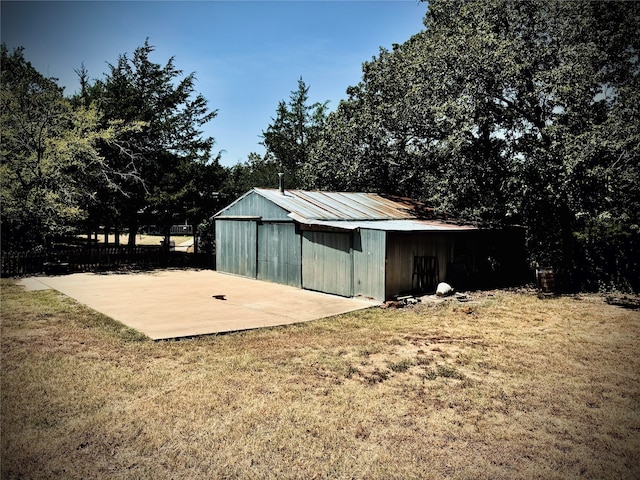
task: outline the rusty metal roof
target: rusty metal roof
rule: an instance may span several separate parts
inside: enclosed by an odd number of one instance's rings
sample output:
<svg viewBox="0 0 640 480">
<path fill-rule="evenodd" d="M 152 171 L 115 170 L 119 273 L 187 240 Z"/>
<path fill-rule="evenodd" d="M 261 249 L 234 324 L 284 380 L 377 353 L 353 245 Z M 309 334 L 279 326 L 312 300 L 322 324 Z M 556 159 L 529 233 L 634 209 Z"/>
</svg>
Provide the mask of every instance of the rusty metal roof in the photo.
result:
<svg viewBox="0 0 640 480">
<path fill-rule="evenodd" d="M 324 226 L 349 230 L 364 228 L 392 231 L 462 230 L 475 229 L 472 225 L 460 223 L 437 217 L 433 211 L 421 203 L 407 198 L 397 197 L 387 197 L 372 193 L 326 192 L 317 191 L 287 190 L 283 193 L 276 189 L 255 188 L 253 191 L 289 212 L 289 217 L 302 224 Z"/>
<path fill-rule="evenodd" d="M 411 207 L 389 199 L 376 194 L 365 193 L 324 192 L 318 191 L 286 190 L 283 195 L 278 189 L 267 189 L 255 188 L 254 191 L 286 210 L 300 217 L 311 220 L 384 220 L 409 219 L 417 218 Z"/>
<path fill-rule="evenodd" d="M 358 221 L 305 220 L 297 218 L 294 213 L 288 216 L 304 225 L 323 227 L 327 228 L 345 230 L 357 230 L 361 229 L 380 230 L 390 232 L 449 231 L 472 230 L 478 230 L 475 226 L 466 224 L 439 222 L 441 221 L 415 220 L 406 220 L 402 219 L 396 220 Z"/>
</svg>

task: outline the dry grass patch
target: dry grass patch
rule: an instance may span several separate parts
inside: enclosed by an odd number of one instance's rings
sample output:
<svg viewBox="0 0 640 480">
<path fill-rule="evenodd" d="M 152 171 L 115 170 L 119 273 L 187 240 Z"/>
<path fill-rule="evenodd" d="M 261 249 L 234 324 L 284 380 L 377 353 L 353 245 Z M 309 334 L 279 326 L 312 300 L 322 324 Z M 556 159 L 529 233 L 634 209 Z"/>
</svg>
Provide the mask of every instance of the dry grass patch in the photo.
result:
<svg viewBox="0 0 640 480">
<path fill-rule="evenodd" d="M 640 474 L 640 312 L 607 305 L 601 297 L 566 297 L 539 301 L 535 296 L 497 292 L 478 296 L 471 304 L 445 303 L 398 311 L 374 309 L 298 325 L 176 342 L 153 342 L 55 292 L 24 292 L 11 281 L 2 282 L 2 478 L 429 478 L 638 478 Z"/>
<path fill-rule="evenodd" d="M 164 236 L 162 235 L 136 234 L 136 245 L 151 246 L 159 246 L 164 239 Z M 171 235 L 171 239 L 177 245 L 188 240 L 193 239 L 193 236 L 177 235 Z M 119 235 L 119 244 L 123 246 L 128 244 L 129 236 L 127 232 Z M 108 241 L 109 245 L 115 245 L 115 241 L 116 239 L 114 234 L 110 234 L 108 237 Z M 98 235 L 98 243 L 103 244 L 105 239 L 104 235 Z M 87 239 L 83 236 L 78 238 Z"/>
</svg>

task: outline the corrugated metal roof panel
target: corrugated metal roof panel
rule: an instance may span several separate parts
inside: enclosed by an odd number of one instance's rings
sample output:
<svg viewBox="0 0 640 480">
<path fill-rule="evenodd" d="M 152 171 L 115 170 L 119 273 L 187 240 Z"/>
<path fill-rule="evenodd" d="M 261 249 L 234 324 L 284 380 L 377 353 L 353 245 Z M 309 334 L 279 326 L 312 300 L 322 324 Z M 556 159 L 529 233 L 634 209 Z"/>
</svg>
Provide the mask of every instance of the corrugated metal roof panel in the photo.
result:
<svg viewBox="0 0 640 480">
<path fill-rule="evenodd" d="M 355 193 L 288 190 L 283 194 L 278 190 L 255 188 L 256 192 L 288 211 L 306 219 L 323 220 L 387 220 L 416 218 L 416 214 L 412 207 L 416 204 L 402 203 L 371 193 Z"/>
<path fill-rule="evenodd" d="M 278 189 L 269 189 L 255 188 L 216 214 L 213 218 L 224 218 L 230 215 L 256 215 L 257 204 L 252 199 L 251 194 L 255 194 L 264 199 L 275 208 L 279 207 L 288 212 L 286 216 L 304 225 L 313 225 L 350 230 L 364 228 L 373 230 L 400 231 L 472 230 L 477 227 L 448 221 L 438 217 L 421 203 L 410 199 L 398 197 L 386 197 L 371 193 L 325 192 L 316 191 L 288 190 L 283 194 Z M 264 207 L 259 207 L 260 212 L 264 213 Z"/>
</svg>

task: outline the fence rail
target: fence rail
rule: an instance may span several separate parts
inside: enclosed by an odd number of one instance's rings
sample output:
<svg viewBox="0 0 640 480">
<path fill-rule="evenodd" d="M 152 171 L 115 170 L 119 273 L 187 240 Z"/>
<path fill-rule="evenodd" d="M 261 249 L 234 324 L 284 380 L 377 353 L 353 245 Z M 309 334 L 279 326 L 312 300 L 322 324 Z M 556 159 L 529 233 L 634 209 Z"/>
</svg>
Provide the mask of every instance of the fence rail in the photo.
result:
<svg viewBox="0 0 640 480">
<path fill-rule="evenodd" d="M 199 266 L 208 267 L 213 265 L 213 260 L 204 255 L 188 254 L 180 252 L 171 252 L 162 247 L 150 246 L 140 246 L 132 248 L 127 246 L 115 247 L 106 247 L 101 246 L 90 248 L 81 248 L 58 250 L 46 253 L 42 252 L 1 252 L 1 277 L 19 276 L 43 273 L 54 274 L 99 270 L 115 270 L 127 267 L 144 268 L 142 269 L 170 266 Z"/>
</svg>

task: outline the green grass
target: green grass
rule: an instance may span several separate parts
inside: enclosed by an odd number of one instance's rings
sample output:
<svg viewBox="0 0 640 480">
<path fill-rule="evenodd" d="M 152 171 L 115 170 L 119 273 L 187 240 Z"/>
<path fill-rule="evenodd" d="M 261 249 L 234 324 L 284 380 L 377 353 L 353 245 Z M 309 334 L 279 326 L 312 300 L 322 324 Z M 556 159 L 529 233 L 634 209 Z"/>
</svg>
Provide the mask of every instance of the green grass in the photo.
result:
<svg viewBox="0 0 640 480">
<path fill-rule="evenodd" d="M 409 358 L 405 358 L 401 360 L 396 362 L 390 362 L 388 363 L 388 367 L 391 371 L 396 372 L 406 372 L 414 363 L 412 359 Z"/>
<path fill-rule="evenodd" d="M 607 305 L 600 296 L 538 300 L 536 296 L 498 292 L 474 296 L 472 308 L 451 302 L 405 310 L 373 309 L 297 325 L 176 341 L 152 342 L 140 334 L 53 291 L 25 292 L 12 281 L 2 280 L 1 478 L 239 478 L 256 479 L 279 478 L 598 478 L 633 479 L 640 478 L 640 312 Z"/>
</svg>

